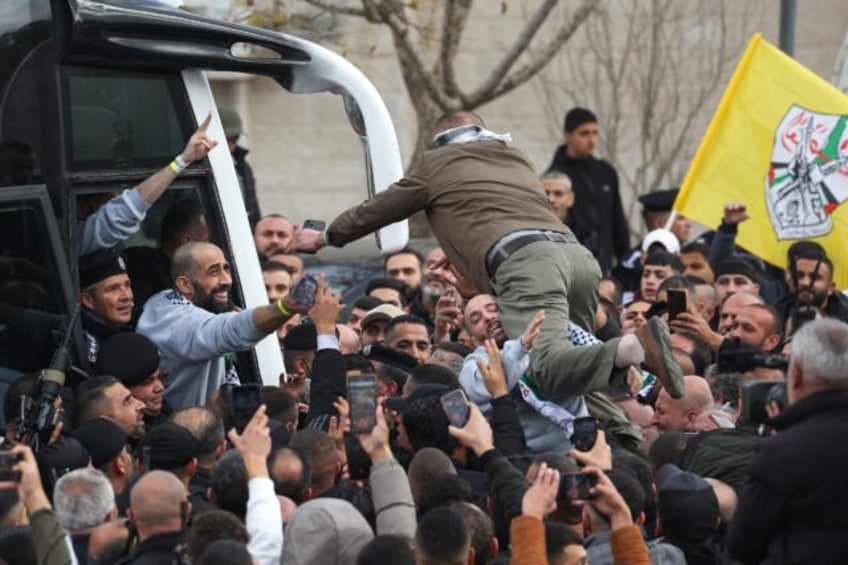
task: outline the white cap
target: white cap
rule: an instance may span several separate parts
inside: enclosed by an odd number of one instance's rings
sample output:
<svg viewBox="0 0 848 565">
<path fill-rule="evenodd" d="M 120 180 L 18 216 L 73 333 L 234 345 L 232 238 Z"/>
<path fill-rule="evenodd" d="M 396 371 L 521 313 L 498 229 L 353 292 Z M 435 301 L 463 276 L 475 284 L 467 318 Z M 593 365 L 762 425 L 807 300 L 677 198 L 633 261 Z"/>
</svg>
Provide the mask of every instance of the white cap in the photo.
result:
<svg viewBox="0 0 848 565">
<path fill-rule="evenodd" d="M 641 248 L 643 252 L 647 252 L 653 244 L 658 243 L 664 247 L 669 253 L 678 254 L 680 250 L 680 244 L 678 239 L 671 231 L 664 229 L 657 229 L 648 233 L 645 237 L 642 242 Z"/>
</svg>

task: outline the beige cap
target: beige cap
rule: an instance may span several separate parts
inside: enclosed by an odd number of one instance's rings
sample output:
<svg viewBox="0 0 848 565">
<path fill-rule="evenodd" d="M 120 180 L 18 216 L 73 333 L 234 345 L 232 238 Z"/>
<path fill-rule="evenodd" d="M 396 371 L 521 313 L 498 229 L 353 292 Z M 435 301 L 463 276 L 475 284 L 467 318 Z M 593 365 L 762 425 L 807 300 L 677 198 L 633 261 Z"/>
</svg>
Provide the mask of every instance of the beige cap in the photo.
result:
<svg viewBox="0 0 848 565">
<path fill-rule="evenodd" d="M 378 320 L 382 320 L 389 321 L 394 318 L 405 314 L 405 312 L 399 308 L 391 304 L 382 304 L 367 312 L 360 322 L 360 327 L 364 328 L 371 323 Z"/>
</svg>

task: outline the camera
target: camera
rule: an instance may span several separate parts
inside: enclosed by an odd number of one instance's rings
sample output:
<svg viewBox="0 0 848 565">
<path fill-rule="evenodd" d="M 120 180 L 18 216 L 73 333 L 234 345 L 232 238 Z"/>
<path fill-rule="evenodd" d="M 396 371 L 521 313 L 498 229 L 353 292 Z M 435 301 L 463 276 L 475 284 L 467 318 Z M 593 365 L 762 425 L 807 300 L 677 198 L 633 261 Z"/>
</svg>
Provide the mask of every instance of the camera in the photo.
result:
<svg viewBox="0 0 848 565">
<path fill-rule="evenodd" d="M 769 418 L 766 408 L 773 401 L 782 410 L 788 403 L 787 387 L 785 382 L 775 381 L 751 381 L 743 384 L 741 391 L 741 398 L 742 410 L 741 419 L 752 424 L 766 424 Z"/>
<path fill-rule="evenodd" d="M 728 373 L 733 372 L 744 373 L 759 368 L 777 369 L 787 371 L 789 364 L 789 357 L 779 354 L 765 353 L 758 349 L 743 342 L 737 338 L 727 338 L 720 348 L 717 357 L 718 369 L 720 373 Z"/>
</svg>

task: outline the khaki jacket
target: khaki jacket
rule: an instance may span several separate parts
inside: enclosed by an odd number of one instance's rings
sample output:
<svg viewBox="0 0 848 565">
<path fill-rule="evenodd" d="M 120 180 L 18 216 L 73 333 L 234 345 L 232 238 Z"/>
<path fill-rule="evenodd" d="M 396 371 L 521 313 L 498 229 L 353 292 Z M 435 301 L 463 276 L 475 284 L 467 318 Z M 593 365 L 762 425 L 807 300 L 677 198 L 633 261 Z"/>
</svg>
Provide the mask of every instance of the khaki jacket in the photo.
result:
<svg viewBox="0 0 848 565">
<path fill-rule="evenodd" d="M 481 292 L 493 292 L 485 266 L 485 254 L 497 240 L 511 232 L 524 229 L 539 229 L 571 234 L 570 230 L 552 212 L 531 163 L 520 151 L 497 141 L 480 141 L 448 145 L 425 152 L 418 167 L 385 191 L 338 216 L 327 229 L 328 244 L 339 247 L 422 210 L 426 213 L 432 231 L 451 263 Z"/>
</svg>

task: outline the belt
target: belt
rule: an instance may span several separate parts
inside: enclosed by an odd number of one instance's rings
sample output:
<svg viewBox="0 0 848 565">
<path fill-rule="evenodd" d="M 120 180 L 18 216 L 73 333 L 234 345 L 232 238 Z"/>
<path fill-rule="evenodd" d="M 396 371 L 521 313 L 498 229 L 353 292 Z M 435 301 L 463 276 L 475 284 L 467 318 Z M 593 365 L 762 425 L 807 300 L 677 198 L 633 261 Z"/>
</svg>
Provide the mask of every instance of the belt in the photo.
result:
<svg viewBox="0 0 848 565">
<path fill-rule="evenodd" d="M 547 241 L 563 243 L 575 243 L 575 239 L 561 233 L 549 231 L 535 231 L 509 239 L 510 234 L 508 234 L 496 242 L 486 254 L 486 263 L 487 271 L 491 279 L 494 279 L 495 274 L 500 265 L 515 252 L 529 244 L 541 241 Z"/>
</svg>

